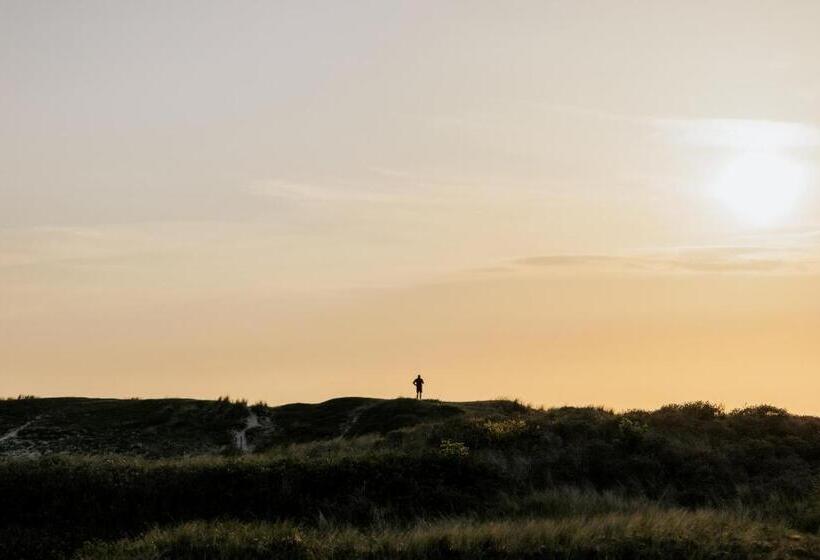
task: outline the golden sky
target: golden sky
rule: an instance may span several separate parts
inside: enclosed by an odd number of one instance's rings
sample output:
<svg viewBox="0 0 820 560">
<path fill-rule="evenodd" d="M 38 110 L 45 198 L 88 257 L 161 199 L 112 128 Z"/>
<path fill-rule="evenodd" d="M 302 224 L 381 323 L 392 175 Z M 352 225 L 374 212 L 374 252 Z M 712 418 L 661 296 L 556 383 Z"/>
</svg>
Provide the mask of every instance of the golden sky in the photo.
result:
<svg viewBox="0 0 820 560">
<path fill-rule="evenodd" d="M 0 394 L 215 397 L 224 394 L 279 403 L 355 395 L 390 397 L 410 394 L 412 376 L 421 371 L 429 396 L 453 401 L 513 396 L 539 405 L 599 404 L 620 409 L 702 399 L 734 406 L 766 402 L 804 413 L 820 414 L 820 38 L 820 2 L 806 0 L 443 2 L 12 2 L 0 6 Z"/>
</svg>

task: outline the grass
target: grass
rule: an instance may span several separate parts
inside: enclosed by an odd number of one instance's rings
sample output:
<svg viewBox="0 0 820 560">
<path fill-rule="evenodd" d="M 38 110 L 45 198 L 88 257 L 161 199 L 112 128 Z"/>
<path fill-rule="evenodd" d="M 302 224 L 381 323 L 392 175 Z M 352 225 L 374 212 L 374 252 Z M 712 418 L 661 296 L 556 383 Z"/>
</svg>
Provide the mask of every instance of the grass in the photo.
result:
<svg viewBox="0 0 820 560">
<path fill-rule="evenodd" d="M 86 558 L 252 558 L 257 543 L 264 558 L 770 558 L 811 557 L 820 531 L 820 418 L 793 416 L 772 406 L 730 411 L 702 402 L 618 414 L 601 408 L 532 409 L 517 402 L 446 403 L 352 398 L 271 408 L 225 398 L 218 401 L 164 400 L 20 399 L 0 402 L 0 419 L 13 430 L 35 420 L 10 441 L 0 442 L 0 453 L 21 445 L 46 446 L 43 456 L 0 459 L 0 558 L 69 559 L 81 549 Z M 223 454 L 230 446 L 230 432 L 243 424 L 251 409 L 262 423 L 247 436 L 258 452 L 241 456 Z"/>
<path fill-rule="evenodd" d="M 25 398 L 0 402 L 0 435 L 24 424 L 30 423 L 14 440 L 3 442 L 0 452 L 21 454 L 32 453 L 59 453 L 92 454 L 120 453 L 158 457 L 213 452 L 231 445 L 230 430 L 240 427 L 247 415 L 247 407 L 243 404 L 222 399 L 218 401 L 204 401 L 189 399 L 142 399 L 136 400 L 68 398 Z"/>
<path fill-rule="evenodd" d="M 231 430 L 240 429 L 251 410 L 261 418 L 263 424 L 248 433 L 248 439 L 258 451 L 282 446 L 328 440 L 342 436 L 351 438 L 369 434 L 379 434 L 466 414 L 470 410 L 492 409 L 492 405 L 455 405 L 431 401 L 418 402 L 411 399 L 384 400 L 353 397 L 335 399 L 317 404 L 292 404 L 271 408 L 261 402 L 249 407 L 246 401 L 221 397 L 216 401 L 185 399 L 132 399 L 38 398 L 22 397 L 0 400 L 0 435 L 29 423 L 14 439 L 0 443 L 0 455 L 12 455 L 61 453 L 82 454 L 128 454 L 157 458 L 199 454 L 213 454 L 229 451 L 232 445 Z"/>
<path fill-rule="evenodd" d="M 227 522 L 213 523 L 195 522 L 167 529 L 156 529 L 137 539 L 85 546 L 76 556 L 77 560 L 221 559 L 297 560 L 434 559 L 579 559 L 583 558 L 630 559 L 820 558 L 820 538 L 793 533 L 781 526 L 767 525 L 712 511 L 651 510 L 635 513 L 616 513 L 586 517 L 490 521 L 448 520 L 419 524 L 403 529 L 389 528 L 367 531 L 351 527 L 304 529 L 285 522 L 272 524 Z"/>
</svg>

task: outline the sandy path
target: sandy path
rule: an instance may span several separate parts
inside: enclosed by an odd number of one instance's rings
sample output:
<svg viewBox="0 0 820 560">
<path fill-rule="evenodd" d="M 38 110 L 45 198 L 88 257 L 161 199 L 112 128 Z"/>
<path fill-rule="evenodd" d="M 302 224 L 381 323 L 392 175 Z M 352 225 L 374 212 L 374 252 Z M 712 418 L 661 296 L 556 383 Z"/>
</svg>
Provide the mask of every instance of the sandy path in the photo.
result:
<svg viewBox="0 0 820 560">
<path fill-rule="evenodd" d="M 353 410 L 348 419 L 341 427 L 341 432 L 339 437 L 345 438 L 356 423 L 363 412 L 367 409 L 372 407 L 372 404 L 368 403 L 360 406 Z"/>
<path fill-rule="evenodd" d="M 18 427 L 11 430 L 5 434 L 0 437 L 0 443 L 11 439 L 15 439 L 21 431 L 29 426 L 34 423 L 35 419 L 24 424 Z"/>
<path fill-rule="evenodd" d="M 249 429 L 261 426 L 257 415 L 253 411 L 249 411 L 249 415 L 246 419 L 244 428 L 234 432 L 234 440 L 235 446 L 240 452 L 247 453 L 251 451 L 250 445 L 248 445 L 246 433 Z"/>
</svg>

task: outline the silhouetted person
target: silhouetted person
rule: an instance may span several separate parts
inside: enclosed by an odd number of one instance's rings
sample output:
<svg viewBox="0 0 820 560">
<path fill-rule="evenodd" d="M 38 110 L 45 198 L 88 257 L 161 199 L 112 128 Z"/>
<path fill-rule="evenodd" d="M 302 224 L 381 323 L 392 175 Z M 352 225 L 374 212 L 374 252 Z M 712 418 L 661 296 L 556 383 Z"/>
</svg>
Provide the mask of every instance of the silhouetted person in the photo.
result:
<svg viewBox="0 0 820 560">
<path fill-rule="evenodd" d="M 416 388 L 416 399 L 422 399 L 422 394 L 424 381 L 419 373 L 416 379 L 414 379 L 412 383 Z"/>
</svg>

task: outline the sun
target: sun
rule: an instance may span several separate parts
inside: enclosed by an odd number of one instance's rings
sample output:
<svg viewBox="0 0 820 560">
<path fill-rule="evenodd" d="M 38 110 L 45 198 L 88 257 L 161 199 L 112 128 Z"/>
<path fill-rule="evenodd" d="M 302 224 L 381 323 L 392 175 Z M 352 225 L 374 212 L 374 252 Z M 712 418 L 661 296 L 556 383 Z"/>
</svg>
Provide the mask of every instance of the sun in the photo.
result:
<svg viewBox="0 0 820 560">
<path fill-rule="evenodd" d="M 806 174 L 802 164 L 784 154 L 755 152 L 738 156 L 729 163 L 719 176 L 713 186 L 715 196 L 744 223 L 754 226 L 767 226 L 782 221 L 795 207 L 806 186 Z"/>
</svg>

